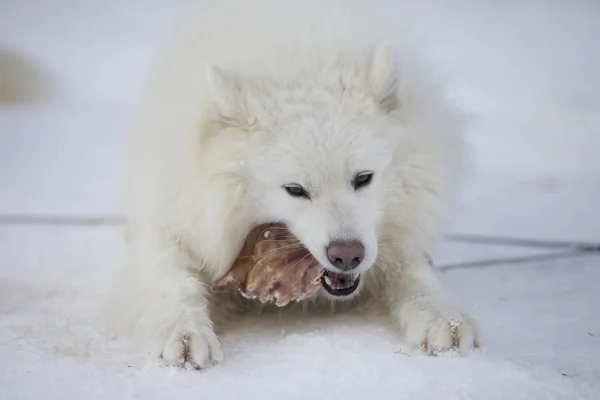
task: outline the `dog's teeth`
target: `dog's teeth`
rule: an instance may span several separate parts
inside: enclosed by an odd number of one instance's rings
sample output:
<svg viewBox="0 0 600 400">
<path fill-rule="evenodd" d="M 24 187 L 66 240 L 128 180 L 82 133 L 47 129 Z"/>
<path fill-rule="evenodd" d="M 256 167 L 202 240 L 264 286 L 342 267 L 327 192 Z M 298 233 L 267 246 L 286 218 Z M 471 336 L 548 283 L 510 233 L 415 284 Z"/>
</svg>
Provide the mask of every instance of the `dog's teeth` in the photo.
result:
<svg viewBox="0 0 600 400">
<path fill-rule="evenodd" d="M 324 276 L 324 279 L 327 285 L 329 285 L 331 288 L 332 284 L 332 280 L 327 276 Z"/>
</svg>

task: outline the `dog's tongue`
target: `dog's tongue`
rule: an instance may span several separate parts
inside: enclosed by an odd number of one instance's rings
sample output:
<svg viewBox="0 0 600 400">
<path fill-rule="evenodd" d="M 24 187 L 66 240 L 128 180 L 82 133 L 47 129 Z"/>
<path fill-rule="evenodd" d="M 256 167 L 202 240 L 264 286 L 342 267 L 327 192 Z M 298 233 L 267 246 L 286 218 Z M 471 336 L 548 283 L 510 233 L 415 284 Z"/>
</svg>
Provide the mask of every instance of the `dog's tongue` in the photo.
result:
<svg viewBox="0 0 600 400">
<path fill-rule="evenodd" d="M 328 271 L 326 271 L 323 278 L 328 286 L 335 290 L 344 289 L 348 288 L 353 286 L 358 276 L 350 274 L 343 274 L 335 273 Z"/>
</svg>

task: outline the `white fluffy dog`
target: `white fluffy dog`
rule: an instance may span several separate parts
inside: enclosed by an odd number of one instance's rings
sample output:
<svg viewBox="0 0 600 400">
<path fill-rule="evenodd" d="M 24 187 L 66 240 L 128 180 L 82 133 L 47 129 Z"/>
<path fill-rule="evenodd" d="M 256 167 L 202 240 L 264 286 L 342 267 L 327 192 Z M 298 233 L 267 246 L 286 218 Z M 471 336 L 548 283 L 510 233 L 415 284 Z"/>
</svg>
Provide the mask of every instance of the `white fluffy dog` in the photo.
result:
<svg viewBox="0 0 600 400">
<path fill-rule="evenodd" d="M 314 308 L 336 301 L 350 306 L 374 301 L 383 307 L 405 342 L 430 351 L 456 350 L 465 355 L 478 341 L 475 322 L 455 307 L 444 293 L 423 255 L 439 231 L 439 218 L 449 189 L 454 188 L 460 161 L 462 117 L 446 103 L 442 86 L 437 83 L 390 18 L 379 18 L 373 6 L 347 1 L 290 1 L 256 0 L 241 6 L 222 6 L 205 12 L 178 34 L 149 83 L 131 149 L 127 183 L 129 257 L 120 304 L 113 309 L 122 330 L 167 363 L 204 367 L 223 358 L 212 315 L 224 306 L 222 298 L 211 293 L 211 284 L 228 271 L 250 228 L 264 222 L 284 222 L 329 273 L 316 298 L 309 301 Z"/>
</svg>

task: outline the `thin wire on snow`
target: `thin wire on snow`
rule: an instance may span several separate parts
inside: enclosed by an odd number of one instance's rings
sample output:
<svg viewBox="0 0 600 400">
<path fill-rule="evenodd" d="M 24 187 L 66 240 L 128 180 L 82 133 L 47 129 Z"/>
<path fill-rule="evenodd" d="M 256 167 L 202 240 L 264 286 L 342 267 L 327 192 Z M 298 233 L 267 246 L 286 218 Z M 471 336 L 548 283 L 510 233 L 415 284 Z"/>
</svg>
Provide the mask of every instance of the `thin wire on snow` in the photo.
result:
<svg viewBox="0 0 600 400">
<path fill-rule="evenodd" d="M 485 259 L 441 265 L 435 267 L 437 271 L 446 272 L 458 269 L 463 269 L 489 267 L 498 265 L 519 264 L 543 261 L 552 261 L 565 258 L 569 258 L 580 257 L 590 255 L 590 252 L 576 251 L 538 254 L 528 256 L 512 257 L 503 257 L 491 259 Z"/>
<path fill-rule="evenodd" d="M 10 214 L 6 215 L 0 215 L 0 225 L 48 225 L 71 226 L 79 226 L 116 225 L 124 224 L 125 220 L 122 216 L 115 215 L 97 216 L 70 216 L 48 215 L 22 214 Z"/>
</svg>

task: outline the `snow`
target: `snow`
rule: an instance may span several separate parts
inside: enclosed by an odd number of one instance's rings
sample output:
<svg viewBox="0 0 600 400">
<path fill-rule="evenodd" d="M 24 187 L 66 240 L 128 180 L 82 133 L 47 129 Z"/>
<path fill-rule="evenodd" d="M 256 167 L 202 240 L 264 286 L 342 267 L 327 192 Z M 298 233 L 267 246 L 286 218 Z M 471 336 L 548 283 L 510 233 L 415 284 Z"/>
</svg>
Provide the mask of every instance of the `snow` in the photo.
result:
<svg viewBox="0 0 600 400">
<path fill-rule="evenodd" d="M 199 372 L 166 368 L 136 357 L 98 325 L 98 308 L 106 291 L 103 283 L 122 261 L 124 245 L 119 226 L 71 226 L 0 223 L 0 379 L 0 399 L 68 398 L 103 399 L 205 398 L 234 399 L 304 398 L 483 399 L 600 399 L 600 290 L 600 257 L 594 254 L 539 262 L 450 269 L 439 276 L 480 321 L 485 346 L 468 357 L 428 357 L 409 351 L 382 320 L 369 315 L 284 317 L 276 315 L 248 316 L 232 323 L 222 335 L 225 360 L 221 365 Z M 600 90 L 598 40 L 600 5 L 589 1 L 470 2 L 457 0 L 445 2 L 393 2 L 393 12 L 411 14 L 435 56 L 449 69 L 454 96 L 476 119 L 469 136 L 475 154 L 474 176 L 460 200 L 448 232 L 587 242 L 600 242 L 600 164 L 596 155 L 600 149 Z M 120 214 L 115 187 L 122 162 L 122 143 L 143 74 L 177 12 L 190 0 L 117 2 L 5 0 L 0 6 L 0 44 L 37 57 L 56 76 L 62 90 L 57 101 L 39 107 L 0 107 L 0 215 L 99 216 Z M 437 266 L 484 259 L 556 252 L 552 250 L 445 242 L 432 252 Z"/>
</svg>

